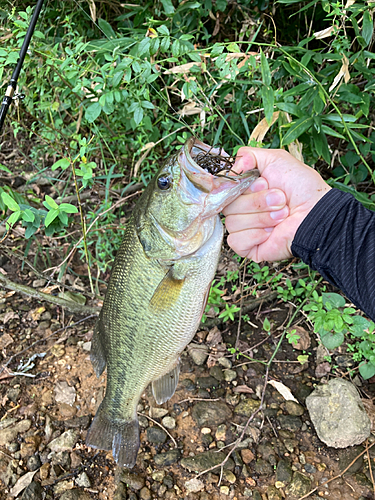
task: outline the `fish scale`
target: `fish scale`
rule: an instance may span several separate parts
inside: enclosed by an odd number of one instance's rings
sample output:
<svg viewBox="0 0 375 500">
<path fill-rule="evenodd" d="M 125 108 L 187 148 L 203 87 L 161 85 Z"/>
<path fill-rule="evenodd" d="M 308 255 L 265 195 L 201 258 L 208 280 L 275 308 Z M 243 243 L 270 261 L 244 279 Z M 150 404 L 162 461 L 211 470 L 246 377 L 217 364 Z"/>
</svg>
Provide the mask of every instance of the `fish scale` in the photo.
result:
<svg viewBox="0 0 375 500">
<path fill-rule="evenodd" d="M 178 381 L 180 354 L 193 337 L 199 325 L 211 284 L 216 271 L 223 237 L 223 226 L 217 214 L 223 205 L 231 201 L 247 188 L 258 175 L 255 171 L 236 178 L 218 178 L 204 171 L 194 161 L 190 154 L 194 144 L 209 147 L 192 138 L 156 175 L 139 200 L 127 225 L 123 241 L 118 251 L 101 312 L 93 335 L 91 359 L 98 377 L 107 365 L 107 380 L 106 393 L 89 430 L 86 441 L 89 446 L 112 451 L 116 462 L 125 467 L 134 467 L 139 447 L 139 430 L 136 410 L 140 397 L 150 383 L 156 402 L 160 404 L 172 397 Z"/>
</svg>

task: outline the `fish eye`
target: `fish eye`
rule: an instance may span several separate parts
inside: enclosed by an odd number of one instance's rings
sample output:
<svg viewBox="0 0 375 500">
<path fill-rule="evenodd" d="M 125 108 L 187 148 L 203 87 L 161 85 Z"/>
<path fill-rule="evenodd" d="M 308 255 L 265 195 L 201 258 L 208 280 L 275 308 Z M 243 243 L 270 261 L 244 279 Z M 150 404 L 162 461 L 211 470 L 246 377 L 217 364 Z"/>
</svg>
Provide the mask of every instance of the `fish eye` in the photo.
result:
<svg viewBox="0 0 375 500">
<path fill-rule="evenodd" d="M 166 190 L 170 188 L 172 185 L 172 180 L 171 176 L 163 175 L 162 175 L 158 178 L 157 183 L 158 187 L 162 190 Z"/>
</svg>

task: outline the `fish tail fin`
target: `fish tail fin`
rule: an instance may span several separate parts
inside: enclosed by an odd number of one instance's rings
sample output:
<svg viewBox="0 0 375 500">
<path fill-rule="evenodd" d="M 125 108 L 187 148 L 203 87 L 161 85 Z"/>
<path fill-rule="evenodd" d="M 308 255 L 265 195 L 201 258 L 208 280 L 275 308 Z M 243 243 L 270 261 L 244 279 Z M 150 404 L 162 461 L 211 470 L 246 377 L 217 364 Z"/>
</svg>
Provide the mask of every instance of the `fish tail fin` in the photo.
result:
<svg viewBox="0 0 375 500">
<path fill-rule="evenodd" d="M 95 326 L 92 342 L 90 355 L 90 359 L 94 369 L 96 376 L 99 377 L 103 372 L 106 366 L 106 360 L 105 351 L 102 343 L 100 334 L 101 326 L 101 321 L 100 316 Z"/>
<path fill-rule="evenodd" d="M 105 408 L 102 403 L 99 408 L 89 429 L 86 439 L 86 445 L 94 448 L 106 450 L 112 450 L 113 456 L 117 464 L 124 467 L 131 468 L 135 465 L 140 444 L 139 433 L 139 424 L 136 418 L 130 421 L 113 422 L 108 415 Z"/>
</svg>

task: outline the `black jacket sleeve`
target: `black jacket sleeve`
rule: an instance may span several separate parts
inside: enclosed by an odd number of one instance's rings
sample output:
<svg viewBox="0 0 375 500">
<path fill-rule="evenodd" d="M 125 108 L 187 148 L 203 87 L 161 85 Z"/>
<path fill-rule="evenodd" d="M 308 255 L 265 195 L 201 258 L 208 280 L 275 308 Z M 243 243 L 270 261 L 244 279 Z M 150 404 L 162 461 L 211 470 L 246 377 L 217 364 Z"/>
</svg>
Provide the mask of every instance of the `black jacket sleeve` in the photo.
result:
<svg viewBox="0 0 375 500">
<path fill-rule="evenodd" d="M 299 257 L 312 268 L 316 270 L 326 279 L 342 290 L 349 299 L 375 322 L 375 213 L 367 209 L 351 195 L 336 189 L 332 189 L 321 199 L 304 220 L 297 231 L 291 247 L 293 255 Z"/>
</svg>

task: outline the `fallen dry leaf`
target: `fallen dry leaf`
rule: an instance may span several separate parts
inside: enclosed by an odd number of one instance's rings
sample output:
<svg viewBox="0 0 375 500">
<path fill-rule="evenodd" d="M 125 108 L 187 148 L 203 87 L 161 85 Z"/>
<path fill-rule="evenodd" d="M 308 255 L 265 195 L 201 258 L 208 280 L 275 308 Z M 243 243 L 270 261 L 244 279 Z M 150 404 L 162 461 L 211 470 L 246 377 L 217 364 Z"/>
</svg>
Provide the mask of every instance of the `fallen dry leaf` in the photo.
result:
<svg viewBox="0 0 375 500">
<path fill-rule="evenodd" d="M 332 33 L 336 30 L 336 26 L 332 26 L 325 29 L 315 33 L 312 35 L 317 39 L 322 39 L 332 35 Z"/>
<path fill-rule="evenodd" d="M 8 311 L 10 312 L 5 313 L 3 317 L 3 323 L 5 324 L 12 319 L 19 319 L 19 315 L 13 311 Z"/>
<path fill-rule="evenodd" d="M 12 343 L 13 343 L 13 339 L 8 333 L 4 333 L 0 338 L 0 351 L 2 350 Z"/>
<path fill-rule="evenodd" d="M 345 84 L 346 83 L 348 83 L 350 79 L 349 66 L 349 62 L 348 58 L 344 55 L 343 56 L 343 63 L 341 68 L 339 72 L 334 79 L 334 80 L 329 89 L 330 92 L 339 84 L 340 80 L 344 77 Z"/>
<path fill-rule="evenodd" d="M 24 475 L 20 477 L 13 487 L 11 488 L 10 492 L 13 497 L 17 497 L 19 493 L 25 489 L 32 481 L 34 476 L 39 469 L 37 469 L 37 470 L 29 472 Z"/>
<path fill-rule="evenodd" d="M 289 388 L 282 383 L 274 380 L 270 380 L 268 383 L 272 386 L 283 396 L 286 401 L 293 401 L 297 403 L 298 403 L 298 401 L 292 394 Z"/>
<path fill-rule="evenodd" d="M 329 363 L 327 361 L 316 366 L 315 373 L 315 375 L 317 378 L 321 378 L 328 374 L 331 370 L 331 367 Z"/>
<path fill-rule="evenodd" d="M 55 401 L 59 403 L 63 403 L 67 404 L 71 406 L 74 404 L 76 397 L 76 391 L 74 387 L 70 387 L 67 383 L 66 381 L 61 381 L 57 382 L 54 389 L 55 397 Z"/>
<path fill-rule="evenodd" d="M 34 321 L 39 321 L 40 317 L 45 311 L 45 307 L 42 306 L 35 309 L 29 311 L 27 318 L 30 320 L 30 319 Z"/>
<path fill-rule="evenodd" d="M 271 127 L 279 117 L 279 112 L 274 112 L 272 117 L 271 124 L 269 125 L 264 117 L 253 130 L 250 137 L 250 140 L 254 140 L 258 142 L 262 142 L 265 136 Z"/>
<path fill-rule="evenodd" d="M 206 342 L 212 346 L 223 342 L 221 332 L 216 326 L 210 330 L 207 336 L 206 341 Z"/>
<path fill-rule="evenodd" d="M 294 336 L 295 335 L 299 337 L 296 341 L 291 343 L 291 344 L 294 349 L 301 350 L 306 350 L 310 347 L 311 343 L 311 340 L 309 332 L 302 327 L 298 326 L 293 326 L 287 331 L 290 332 L 294 331 L 296 332 L 292 335 Z"/>
<path fill-rule="evenodd" d="M 168 70 L 164 71 L 164 74 L 184 74 L 189 73 L 192 67 L 195 66 L 201 67 L 202 63 L 200 62 L 192 62 L 177 66 L 176 66 Z"/>
<path fill-rule="evenodd" d="M 238 393 L 245 393 L 249 394 L 254 393 L 253 389 L 252 389 L 246 385 L 242 385 L 238 386 L 232 388 L 233 392 Z"/>
</svg>

